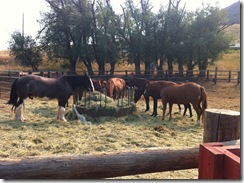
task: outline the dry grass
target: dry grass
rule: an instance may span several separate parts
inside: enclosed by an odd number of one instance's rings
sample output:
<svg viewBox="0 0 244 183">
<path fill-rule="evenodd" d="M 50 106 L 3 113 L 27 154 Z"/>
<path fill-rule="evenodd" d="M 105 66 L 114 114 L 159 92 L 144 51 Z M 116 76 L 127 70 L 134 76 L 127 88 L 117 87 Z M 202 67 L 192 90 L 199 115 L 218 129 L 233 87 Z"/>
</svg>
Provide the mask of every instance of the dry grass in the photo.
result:
<svg viewBox="0 0 244 183">
<path fill-rule="evenodd" d="M 220 70 L 240 70 L 240 50 L 234 50 L 230 51 L 226 52 L 228 53 L 224 53 L 220 59 L 212 65 L 209 65 L 208 69 L 213 70 L 214 70 L 216 66 Z M 15 64 L 14 59 L 9 56 L 9 51 L 5 50 L 4 51 L 0 51 L 0 70 L 22 70 L 27 71 L 25 70 L 30 70 L 30 68 L 25 68 Z M 42 70 L 64 70 L 62 67 L 63 62 L 58 63 L 54 62 L 49 62 L 45 59 L 42 65 L 39 69 Z M 134 65 L 125 63 L 120 63 L 115 66 L 115 70 L 118 71 L 122 71 L 127 70 L 132 71 L 135 69 Z M 79 62 L 77 66 L 77 71 L 83 71 L 85 67 L 82 63 Z M 98 71 L 98 66 L 95 64 L 93 64 L 93 69 L 94 71 Z M 105 65 L 105 70 L 109 70 L 110 68 L 109 64 Z M 167 71 L 167 64 L 165 63 L 163 67 L 165 71 L 166 69 Z M 140 69 L 144 70 L 144 65 L 142 64 Z M 174 65 L 174 70 L 177 70 L 177 65 Z M 196 70 L 199 68 L 195 68 Z"/>
<path fill-rule="evenodd" d="M 24 114 L 26 118 L 25 122 L 14 121 L 14 116 L 10 106 L 4 104 L 6 101 L 0 98 L 0 131 L 1 135 L 0 152 L 0 158 L 11 158 L 31 156 L 58 155 L 107 153 L 117 151 L 132 151 L 136 149 L 155 147 L 197 147 L 202 143 L 203 133 L 203 125 L 195 126 L 196 116 L 195 110 L 193 113 L 193 118 L 185 117 L 178 113 L 178 108 L 174 104 L 173 115 L 173 119 L 169 122 L 167 117 L 165 121 L 160 120 L 162 116 L 161 103 L 159 100 L 158 117 L 151 117 L 152 109 L 152 101 L 150 102 L 151 106 L 151 110 L 145 114 L 145 102 L 143 98 L 136 104 L 138 110 L 134 114 L 123 117 L 116 118 L 107 116 L 105 117 L 89 118 L 93 125 L 86 125 L 81 123 L 76 120 L 71 120 L 64 122 L 56 120 L 57 104 L 57 100 L 49 101 L 43 101 L 36 99 L 33 100 L 27 99 Z M 205 86 L 208 96 L 208 108 L 230 109 L 231 110 L 240 111 L 240 85 L 233 83 L 222 82 L 215 85 L 211 82 L 203 82 L 202 85 Z M 121 179 L 198 179 L 198 169 L 191 169 L 189 170 L 174 171 L 119 177 Z M 213 67 L 217 66 L 219 70 L 240 70 L 240 51 L 231 51 L 223 56 L 223 58 L 219 61 Z M 9 64 L 4 63 L 2 52 L 0 52 L 0 70 L 12 69 L 17 70 L 13 63 Z M 134 66 L 125 64 L 116 66 L 116 70 L 134 69 Z M 71 111 L 71 107 L 67 107 L 66 112 Z M 72 100 L 68 103 L 72 104 Z"/>
<path fill-rule="evenodd" d="M 193 118 L 185 117 L 178 113 L 178 109 L 175 104 L 173 111 L 173 119 L 169 122 L 167 117 L 165 121 L 161 121 L 162 111 L 158 109 L 159 116 L 155 117 L 151 117 L 152 109 L 146 113 L 144 112 L 145 106 L 145 102 L 143 98 L 137 104 L 137 111 L 132 115 L 116 118 L 110 116 L 89 119 L 93 125 L 86 125 L 74 120 L 68 122 L 56 121 L 57 101 L 43 101 L 36 99 L 27 99 L 24 114 L 26 118 L 25 122 L 14 121 L 14 116 L 10 109 L 12 107 L 2 104 L 6 101 L 1 100 L 0 127 L 1 138 L 0 149 L 0 158 L 10 158 L 32 156 L 57 155 L 80 154 L 91 154 L 104 153 L 118 151 L 131 151 L 142 148 L 159 147 L 197 147 L 202 143 L 203 133 L 203 125 L 199 126 L 195 126 L 196 116 L 195 110 L 193 113 Z M 217 83 L 215 86 L 212 82 L 204 83 L 201 85 L 205 86 L 208 94 L 208 108 L 221 108 L 240 111 L 240 86 L 233 83 Z M 122 179 L 197 179 L 198 175 L 197 169 L 175 171 L 120 177 L 118 178 Z M 70 111 L 72 107 L 68 107 L 66 112 Z M 161 108 L 161 102 L 159 102 L 159 108 Z M 156 130 L 158 126 L 161 130 Z"/>
</svg>

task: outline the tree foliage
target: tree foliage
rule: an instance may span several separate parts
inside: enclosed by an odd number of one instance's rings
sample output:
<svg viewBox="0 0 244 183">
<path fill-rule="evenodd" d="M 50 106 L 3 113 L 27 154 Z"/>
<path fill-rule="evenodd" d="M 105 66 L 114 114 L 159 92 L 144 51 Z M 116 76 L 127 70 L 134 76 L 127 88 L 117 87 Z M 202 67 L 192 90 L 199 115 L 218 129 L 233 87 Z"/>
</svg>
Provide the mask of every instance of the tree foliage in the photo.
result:
<svg viewBox="0 0 244 183">
<path fill-rule="evenodd" d="M 34 39 L 33 40 L 31 36 L 22 36 L 20 32 L 16 31 L 11 36 L 12 38 L 9 45 L 10 49 L 10 54 L 15 57 L 16 62 L 23 66 L 32 68 L 32 70 L 38 70 L 38 66 L 41 64 L 42 59 L 41 55 L 41 51 Z"/>
<path fill-rule="evenodd" d="M 181 0 L 169 0 L 168 6 L 160 8 L 158 13 L 153 12 L 153 6 L 149 0 L 140 0 L 139 5 L 135 5 L 134 0 L 126 0 L 121 7 L 122 13 L 116 14 L 111 5 L 109 0 L 46 0 L 51 8 L 50 12 L 45 13 L 40 21 L 43 28 L 40 32 L 41 43 L 50 58 L 58 58 L 67 59 L 70 64 L 69 70 L 75 72 L 77 62 L 82 61 L 90 74 L 94 74 L 91 65 L 93 62 L 97 63 L 99 70 L 99 74 L 105 74 L 105 64 L 110 64 L 110 74 L 113 74 L 116 63 L 120 60 L 125 60 L 129 63 L 135 64 L 135 70 L 137 74 L 141 74 L 141 63 L 145 65 L 146 74 L 148 72 L 151 63 L 156 63 L 161 71 L 165 62 L 168 66 L 168 70 L 173 70 L 173 63 L 178 63 L 178 70 L 183 70 L 183 65 L 186 65 L 188 70 L 193 70 L 197 65 L 200 70 L 205 70 L 209 64 L 217 60 L 222 51 L 227 50 L 230 39 L 222 32 L 225 19 L 225 14 L 216 7 L 207 6 L 194 12 L 186 12 L 183 5 L 181 7 Z"/>
</svg>

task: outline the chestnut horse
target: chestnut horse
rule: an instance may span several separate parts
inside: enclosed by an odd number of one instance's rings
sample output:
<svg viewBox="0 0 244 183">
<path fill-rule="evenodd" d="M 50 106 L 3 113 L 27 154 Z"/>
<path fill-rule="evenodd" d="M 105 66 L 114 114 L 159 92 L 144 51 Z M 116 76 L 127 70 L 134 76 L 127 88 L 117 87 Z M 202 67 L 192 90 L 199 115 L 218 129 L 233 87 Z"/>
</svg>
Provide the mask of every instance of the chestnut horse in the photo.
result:
<svg viewBox="0 0 244 183">
<path fill-rule="evenodd" d="M 146 102 L 146 110 L 144 111 L 148 111 L 150 109 L 149 102 L 149 97 L 151 96 L 153 99 L 153 114 L 152 112 L 151 116 L 157 116 L 157 105 L 158 99 L 161 99 L 160 95 L 160 91 L 164 86 L 175 84 L 174 82 L 168 81 L 150 81 L 146 79 L 142 78 L 136 78 L 132 77 L 127 83 L 128 86 L 136 88 L 135 89 L 134 98 L 134 102 L 137 103 L 137 102 L 143 94 Z M 188 104 L 183 105 L 185 106 L 184 115 L 185 115 L 187 109 L 189 108 L 191 118 L 192 116 L 191 106 L 192 105 Z M 179 104 L 179 109 L 181 109 Z"/>
<path fill-rule="evenodd" d="M 15 110 L 16 115 L 16 119 L 23 121 L 24 119 L 21 113 L 22 105 L 25 99 L 29 97 L 29 98 L 33 99 L 33 97 L 38 97 L 42 98 L 46 97 L 50 99 L 57 98 L 59 107 L 58 110 L 57 119 L 61 120 L 66 121 L 64 116 L 65 108 L 66 103 L 67 104 L 68 100 L 73 93 L 75 91 L 79 88 L 93 92 L 94 88 L 93 84 L 89 76 L 85 74 L 80 76 L 78 75 L 64 75 L 57 78 L 48 78 L 34 75 L 30 75 L 24 76 L 15 80 L 12 84 L 10 94 L 10 98 L 7 104 L 13 105 L 12 109 Z"/>
<path fill-rule="evenodd" d="M 185 83 L 179 85 L 177 84 L 169 85 L 163 88 L 160 92 L 160 96 L 162 100 L 163 108 L 163 114 L 162 118 L 164 121 L 166 108 L 167 107 L 167 103 L 169 103 L 169 110 L 170 118 L 168 119 L 171 119 L 172 105 L 175 104 L 182 104 L 191 103 L 197 114 L 197 120 L 196 124 L 199 125 L 200 123 L 200 118 L 204 111 L 207 107 L 207 95 L 204 87 L 196 83 L 191 82 Z M 200 103 L 202 103 L 202 107 L 201 109 Z"/>
<path fill-rule="evenodd" d="M 110 98 L 117 99 L 121 98 L 122 97 L 123 99 L 124 95 L 124 92 L 126 88 L 126 84 L 125 80 L 121 79 L 123 78 L 118 78 L 114 77 L 116 78 L 110 78 L 110 79 L 106 81 L 106 88 L 107 94 Z"/>
</svg>

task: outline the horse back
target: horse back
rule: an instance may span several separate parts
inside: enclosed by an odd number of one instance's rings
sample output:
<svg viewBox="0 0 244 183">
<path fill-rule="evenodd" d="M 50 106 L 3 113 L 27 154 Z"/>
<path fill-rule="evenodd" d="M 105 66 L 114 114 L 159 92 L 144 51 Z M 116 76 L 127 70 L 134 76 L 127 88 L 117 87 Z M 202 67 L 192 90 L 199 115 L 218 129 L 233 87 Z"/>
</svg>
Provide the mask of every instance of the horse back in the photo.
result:
<svg viewBox="0 0 244 183">
<path fill-rule="evenodd" d="M 19 96 L 23 98 L 32 97 L 30 96 L 44 98 L 42 97 L 55 98 L 59 98 L 60 96 L 64 96 L 71 95 L 72 93 L 72 89 L 64 78 L 47 78 L 39 76 L 31 75 L 27 75 L 29 76 L 24 76 L 20 78 L 16 84 L 16 88 Z"/>
<path fill-rule="evenodd" d="M 168 86 L 175 85 L 175 83 L 170 81 L 150 81 L 148 84 L 148 85 L 144 93 L 144 95 L 147 95 L 152 97 L 156 99 L 160 99 L 161 98 L 160 95 L 160 91 L 164 88 Z"/>
<path fill-rule="evenodd" d="M 190 102 L 199 101 L 201 98 L 201 85 L 192 82 L 188 82 L 188 83 L 177 84 L 173 85 L 169 85 L 161 90 L 160 94 L 162 99 L 165 100 L 175 103 L 182 104 Z"/>
</svg>

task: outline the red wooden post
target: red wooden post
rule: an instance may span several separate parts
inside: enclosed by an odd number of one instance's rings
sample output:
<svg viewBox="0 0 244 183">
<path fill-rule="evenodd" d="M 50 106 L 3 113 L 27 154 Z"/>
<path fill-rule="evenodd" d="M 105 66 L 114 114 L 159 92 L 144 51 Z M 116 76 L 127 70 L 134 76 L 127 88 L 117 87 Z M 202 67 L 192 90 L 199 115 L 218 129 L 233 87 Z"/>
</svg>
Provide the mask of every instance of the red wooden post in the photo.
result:
<svg viewBox="0 0 244 183">
<path fill-rule="evenodd" d="M 199 179 L 240 179 L 240 145 L 227 146 L 223 146 L 223 144 L 219 142 L 214 142 L 212 143 L 208 143 L 202 144 L 200 145 L 199 154 L 199 162 L 198 167 L 199 175 Z"/>
</svg>

